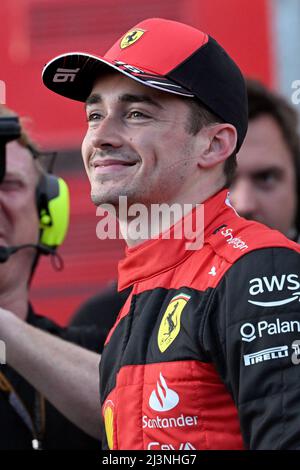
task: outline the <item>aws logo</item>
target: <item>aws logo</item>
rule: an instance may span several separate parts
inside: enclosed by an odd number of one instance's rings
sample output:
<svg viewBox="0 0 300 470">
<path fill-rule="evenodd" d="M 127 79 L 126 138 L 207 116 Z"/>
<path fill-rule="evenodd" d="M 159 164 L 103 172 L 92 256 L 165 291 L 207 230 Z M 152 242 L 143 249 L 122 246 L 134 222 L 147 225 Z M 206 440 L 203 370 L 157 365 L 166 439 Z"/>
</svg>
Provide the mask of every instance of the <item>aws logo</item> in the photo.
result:
<svg viewBox="0 0 300 470">
<path fill-rule="evenodd" d="M 281 306 L 296 301 L 300 301 L 300 284 L 298 274 L 284 274 L 280 276 L 281 277 L 274 275 L 270 277 L 255 278 L 250 280 L 249 285 L 249 293 L 252 297 L 260 294 L 264 294 L 268 292 L 273 294 L 272 300 L 265 301 L 248 299 L 248 302 L 254 305 L 265 307 L 270 307 Z M 280 292 L 284 292 L 286 297 L 285 299 L 278 298 Z M 289 292 L 295 290 L 298 292 Z"/>
<path fill-rule="evenodd" d="M 135 43 L 137 40 L 141 38 L 141 37 L 145 32 L 145 30 L 139 29 L 135 29 L 130 31 L 121 39 L 120 45 L 121 49 L 124 49 Z"/>
<path fill-rule="evenodd" d="M 183 310 L 191 297 L 191 296 L 181 293 L 172 298 L 164 314 L 159 328 L 158 337 L 158 344 L 159 350 L 163 353 L 168 348 L 178 335 L 180 331 L 181 325 L 180 321 Z"/>
</svg>

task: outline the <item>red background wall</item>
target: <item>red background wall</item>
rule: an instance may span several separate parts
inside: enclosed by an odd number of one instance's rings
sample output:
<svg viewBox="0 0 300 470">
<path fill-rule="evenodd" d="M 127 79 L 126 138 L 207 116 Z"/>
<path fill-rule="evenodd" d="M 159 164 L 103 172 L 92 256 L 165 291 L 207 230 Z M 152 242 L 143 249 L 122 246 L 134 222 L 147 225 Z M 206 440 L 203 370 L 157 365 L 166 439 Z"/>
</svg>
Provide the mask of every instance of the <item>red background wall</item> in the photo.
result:
<svg viewBox="0 0 300 470">
<path fill-rule="evenodd" d="M 85 120 L 82 105 L 60 98 L 42 86 L 40 77 L 43 66 L 49 59 L 63 52 L 80 50 L 100 54 L 125 31 L 143 18 L 157 16 L 184 21 L 209 33 L 223 45 L 238 63 L 245 74 L 259 78 L 268 85 L 273 83 L 273 61 L 271 56 L 270 31 L 270 6 L 267 0 L 155 0 L 151 2 L 140 0 L 55 0 L 1 0 L 0 7 L 1 28 L 0 33 L 0 80 L 6 81 L 7 105 L 22 115 L 30 117 L 27 126 L 35 139 L 46 148 L 78 149 L 85 129 Z M 71 226 L 68 237 L 61 251 L 65 261 L 65 271 L 58 273 L 52 270 L 48 257 L 42 262 L 32 288 L 32 297 L 35 307 L 42 312 L 57 319 L 60 323 L 65 323 L 80 302 L 96 292 L 110 280 L 115 278 L 117 262 L 122 255 L 123 245 L 118 241 L 98 241 L 95 233 L 97 221 L 95 209 L 89 201 L 89 187 L 83 172 L 71 173 L 67 170 L 65 175 L 70 185 L 72 201 Z"/>
</svg>

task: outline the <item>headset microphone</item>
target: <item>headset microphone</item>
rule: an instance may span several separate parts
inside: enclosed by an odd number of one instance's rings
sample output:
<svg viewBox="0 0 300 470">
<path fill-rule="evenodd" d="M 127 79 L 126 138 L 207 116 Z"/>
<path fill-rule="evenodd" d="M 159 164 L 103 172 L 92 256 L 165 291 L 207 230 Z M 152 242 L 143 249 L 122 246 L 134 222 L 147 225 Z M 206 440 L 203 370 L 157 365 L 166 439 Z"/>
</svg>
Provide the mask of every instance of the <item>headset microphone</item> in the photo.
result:
<svg viewBox="0 0 300 470">
<path fill-rule="evenodd" d="M 34 248 L 38 251 L 36 252 L 47 255 L 51 254 L 52 255 L 57 255 L 55 249 L 38 244 L 23 244 L 25 245 L 12 246 L 8 247 L 0 246 L 0 263 L 3 263 L 7 261 L 11 255 L 17 252 L 22 249 L 29 248 Z"/>
</svg>

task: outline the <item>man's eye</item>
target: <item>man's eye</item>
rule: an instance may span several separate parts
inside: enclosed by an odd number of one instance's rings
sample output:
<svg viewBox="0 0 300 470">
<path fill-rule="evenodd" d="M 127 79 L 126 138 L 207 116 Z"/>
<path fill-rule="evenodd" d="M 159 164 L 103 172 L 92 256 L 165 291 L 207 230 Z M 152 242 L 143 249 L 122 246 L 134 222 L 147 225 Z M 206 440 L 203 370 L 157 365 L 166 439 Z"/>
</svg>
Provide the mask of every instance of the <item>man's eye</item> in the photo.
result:
<svg viewBox="0 0 300 470">
<path fill-rule="evenodd" d="M 147 114 L 142 113 L 144 112 L 133 110 L 135 111 L 132 111 L 128 112 L 127 117 L 132 118 L 145 118 L 149 117 L 145 115 Z"/>
<path fill-rule="evenodd" d="M 263 172 L 256 176 L 255 178 L 257 185 L 268 188 L 273 186 L 275 184 L 280 180 L 280 176 L 278 173 L 272 172 Z"/>
<path fill-rule="evenodd" d="M 0 185 L 0 188 L 5 191 L 11 191 L 20 189 L 22 187 L 22 183 L 19 181 L 8 180 L 4 180 Z"/>
<path fill-rule="evenodd" d="M 88 114 L 87 119 L 88 122 L 96 121 L 100 119 L 101 119 L 101 114 L 97 112 L 92 112 Z"/>
</svg>

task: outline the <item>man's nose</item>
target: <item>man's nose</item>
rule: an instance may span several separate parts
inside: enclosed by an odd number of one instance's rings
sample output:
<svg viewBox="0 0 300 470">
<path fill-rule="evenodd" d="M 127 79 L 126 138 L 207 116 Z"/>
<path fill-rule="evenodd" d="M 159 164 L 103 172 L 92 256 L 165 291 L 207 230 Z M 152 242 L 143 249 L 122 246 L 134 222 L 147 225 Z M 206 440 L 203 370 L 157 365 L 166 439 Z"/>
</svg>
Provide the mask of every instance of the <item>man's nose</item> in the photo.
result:
<svg viewBox="0 0 300 470">
<path fill-rule="evenodd" d="M 2 189 L 0 183 L 0 213 L 3 212 L 5 207 L 7 207 L 7 198 L 5 193 Z"/>
<path fill-rule="evenodd" d="M 251 184 L 252 183 L 245 179 L 237 179 L 236 181 L 230 189 L 230 200 L 233 206 L 239 215 L 246 218 L 252 218 L 256 211 L 256 199 L 255 192 Z"/>
<path fill-rule="evenodd" d="M 3 199 L 5 196 L 5 194 L 2 188 L 1 182 L 0 185 L 0 206 L 2 202 L 3 204 Z"/>
<path fill-rule="evenodd" d="M 108 116 L 104 117 L 99 123 L 92 131 L 91 143 L 95 148 L 116 147 L 116 148 L 122 146 L 123 142 L 122 131 L 121 133 L 120 125 L 115 118 Z"/>
</svg>

